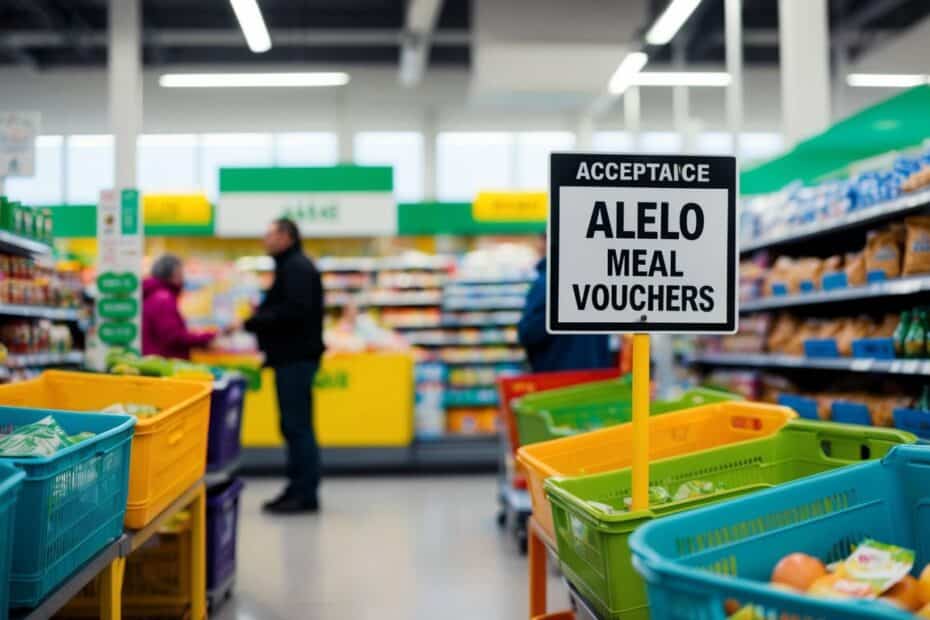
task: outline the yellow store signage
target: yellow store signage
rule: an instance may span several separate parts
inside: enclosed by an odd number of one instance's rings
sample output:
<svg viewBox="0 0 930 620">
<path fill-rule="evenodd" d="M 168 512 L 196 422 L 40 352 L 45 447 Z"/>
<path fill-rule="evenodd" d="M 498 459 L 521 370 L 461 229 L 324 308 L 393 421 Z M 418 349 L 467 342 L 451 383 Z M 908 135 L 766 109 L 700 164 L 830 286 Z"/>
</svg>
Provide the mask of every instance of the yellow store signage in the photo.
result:
<svg viewBox="0 0 930 620">
<path fill-rule="evenodd" d="M 472 216 L 477 221 L 502 222 L 546 222 L 548 211 L 548 194 L 544 192 L 479 192 L 472 206 Z"/>
<path fill-rule="evenodd" d="M 212 210 L 208 198 L 203 194 L 145 194 L 143 198 L 144 220 L 146 225 L 209 225 L 212 219 Z"/>
</svg>

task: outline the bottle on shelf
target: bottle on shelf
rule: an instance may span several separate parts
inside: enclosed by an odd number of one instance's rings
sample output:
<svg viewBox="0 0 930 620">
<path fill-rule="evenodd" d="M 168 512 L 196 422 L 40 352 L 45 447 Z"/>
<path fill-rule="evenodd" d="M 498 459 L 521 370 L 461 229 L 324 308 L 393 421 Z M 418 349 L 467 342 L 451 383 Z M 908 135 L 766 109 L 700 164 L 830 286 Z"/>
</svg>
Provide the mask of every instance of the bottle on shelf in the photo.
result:
<svg viewBox="0 0 930 620">
<path fill-rule="evenodd" d="M 919 308 L 914 313 L 904 344 L 905 356 L 911 358 L 923 358 L 926 354 L 927 314 L 925 309 Z"/>
<path fill-rule="evenodd" d="M 906 310 L 901 313 L 900 320 L 893 334 L 895 353 L 897 357 L 905 357 L 905 342 L 909 331 L 912 318 L 912 311 Z"/>
</svg>

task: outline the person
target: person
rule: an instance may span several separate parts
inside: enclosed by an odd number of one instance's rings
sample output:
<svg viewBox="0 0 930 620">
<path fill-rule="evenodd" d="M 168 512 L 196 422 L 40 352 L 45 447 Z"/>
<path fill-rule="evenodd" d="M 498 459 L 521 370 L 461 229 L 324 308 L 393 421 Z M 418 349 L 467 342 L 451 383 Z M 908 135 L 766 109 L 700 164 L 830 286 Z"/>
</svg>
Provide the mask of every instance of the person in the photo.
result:
<svg viewBox="0 0 930 620">
<path fill-rule="evenodd" d="M 179 299 L 184 287 L 184 272 L 181 260 L 176 255 L 164 254 L 153 263 L 150 276 L 143 281 L 142 334 L 142 351 L 144 355 L 156 355 L 168 358 L 190 359 L 191 349 L 208 346 L 218 334 L 212 331 L 190 331 L 179 309 Z"/>
<path fill-rule="evenodd" d="M 608 335 L 553 335 L 548 333 L 546 327 L 547 262 L 545 256 L 536 265 L 537 277 L 528 292 L 522 316 L 518 324 L 518 339 L 526 352 L 530 367 L 534 373 L 541 372 L 603 368 L 611 367 L 617 363 L 614 355 L 610 352 Z"/>
<path fill-rule="evenodd" d="M 254 314 L 244 324 L 244 328 L 256 335 L 260 349 L 264 352 L 266 365 L 274 369 L 277 395 L 280 413 L 280 427 L 286 443 L 288 485 L 280 495 L 263 506 L 266 511 L 275 514 L 315 512 L 319 509 L 318 490 L 320 479 L 320 457 L 314 431 L 312 415 L 312 385 L 324 351 L 323 336 L 323 289 L 320 275 L 314 264 L 303 252 L 298 227 L 292 220 L 284 218 L 271 222 L 264 237 L 265 249 L 275 262 L 274 282 Z"/>
</svg>

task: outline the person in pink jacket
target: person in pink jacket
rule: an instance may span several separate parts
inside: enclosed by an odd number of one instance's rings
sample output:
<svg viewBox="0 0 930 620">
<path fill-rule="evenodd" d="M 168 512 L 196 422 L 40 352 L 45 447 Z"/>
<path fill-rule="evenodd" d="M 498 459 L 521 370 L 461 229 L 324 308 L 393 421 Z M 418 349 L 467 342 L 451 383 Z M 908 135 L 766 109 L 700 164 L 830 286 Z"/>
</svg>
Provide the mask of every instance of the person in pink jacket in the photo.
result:
<svg viewBox="0 0 930 620">
<path fill-rule="evenodd" d="M 142 346 L 143 355 L 158 355 L 168 358 L 189 359 L 191 349 L 205 347 L 213 341 L 217 334 L 211 331 L 198 332 L 189 330 L 178 306 L 179 298 L 184 286 L 184 275 L 182 261 L 176 256 L 167 253 L 156 260 L 151 268 L 151 277 L 144 279 L 143 286 Z"/>
</svg>

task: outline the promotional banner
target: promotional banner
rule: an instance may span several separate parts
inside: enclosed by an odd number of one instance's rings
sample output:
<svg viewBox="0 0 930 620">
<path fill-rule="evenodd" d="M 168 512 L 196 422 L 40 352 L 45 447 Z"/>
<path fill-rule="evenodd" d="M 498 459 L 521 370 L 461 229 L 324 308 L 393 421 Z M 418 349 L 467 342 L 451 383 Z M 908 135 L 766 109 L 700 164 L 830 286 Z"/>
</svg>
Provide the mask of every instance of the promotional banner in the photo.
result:
<svg viewBox="0 0 930 620">
<path fill-rule="evenodd" d="M 220 194 L 215 213 L 215 232 L 218 237 L 252 238 L 261 236 L 269 223 L 276 218 L 288 217 L 296 221 L 304 237 L 342 237 L 395 235 L 398 230 L 397 206 L 393 193 L 393 172 L 391 167 L 335 166 L 310 168 L 230 168 L 220 170 Z"/>
<path fill-rule="evenodd" d="M 98 268 L 97 284 L 98 292 L 96 311 L 96 336 L 100 343 L 89 362 L 96 368 L 103 369 L 107 350 L 113 347 L 126 348 L 141 351 L 141 282 L 144 241 L 139 191 L 135 190 L 124 190 L 118 193 L 112 190 L 104 190 L 100 194 L 97 210 Z"/>
</svg>

